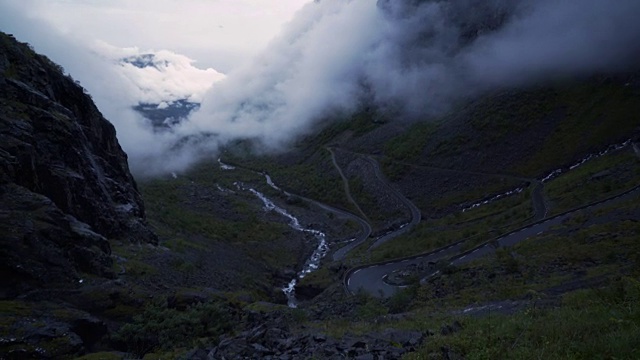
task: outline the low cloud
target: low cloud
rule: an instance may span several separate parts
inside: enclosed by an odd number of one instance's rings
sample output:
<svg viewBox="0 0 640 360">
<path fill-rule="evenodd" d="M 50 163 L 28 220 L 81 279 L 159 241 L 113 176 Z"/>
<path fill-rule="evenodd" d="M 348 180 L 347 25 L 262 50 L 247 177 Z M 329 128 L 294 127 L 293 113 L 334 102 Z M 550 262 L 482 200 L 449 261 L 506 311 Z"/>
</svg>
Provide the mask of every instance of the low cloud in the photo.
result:
<svg viewBox="0 0 640 360">
<path fill-rule="evenodd" d="M 156 51 L 152 50 L 142 51 L 137 47 L 129 48 L 118 48 L 103 42 L 96 42 L 93 47 L 94 51 L 114 66 L 126 79 L 130 81 L 134 92 L 132 102 L 136 103 L 159 104 L 163 102 L 170 103 L 179 100 L 186 100 L 198 103 L 202 102 L 204 94 L 210 89 L 215 82 L 222 80 L 225 76 L 212 68 L 202 69 L 194 66 L 195 61 L 183 55 L 167 50 Z"/>
<path fill-rule="evenodd" d="M 338 114 L 347 115 L 363 105 L 373 106 L 394 115 L 397 121 L 407 118 L 424 119 L 448 111 L 457 100 L 472 97 L 492 89 L 524 86 L 568 76 L 586 76 L 594 73 L 623 71 L 636 67 L 640 58 L 640 2 L 636 0 L 464 0 L 450 1 L 350 0 L 321 0 L 306 5 L 260 55 L 235 69 L 202 96 L 201 109 L 172 131 L 157 134 L 142 126 L 136 114 L 125 106 L 141 83 L 148 80 L 162 84 L 173 93 L 179 81 L 154 74 L 146 74 L 134 81 L 111 62 L 98 58 L 80 44 L 63 35 L 57 40 L 35 32 L 46 30 L 30 25 L 31 32 L 19 24 L 15 27 L 32 36 L 16 35 L 62 64 L 90 90 L 102 110 L 116 125 L 121 142 L 129 154 L 136 173 L 146 175 L 182 169 L 205 154 L 213 155 L 221 145 L 237 139 L 254 138 L 270 149 L 279 149 Z M 167 94 L 152 92 L 144 95 L 156 100 Z M 176 63 L 189 62 L 181 57 Z"/>
<path fill-rule="evenodd" d="M 400 118 L 427 118 L 450 110 L 456 100 L 474 96 L 491 89 L 520 86 L 555 79 L 559 76 L 578 76 L 601 72 L 621 71 L 635 65 L 640 58 L 640 2 L 633 0 L 608 1 L 604 0 L 534 0 L 529 1 L 497 0 L 415 1 L 380 0 L 376 4 L 368 0 L 336 1 L 326 0 L 310 4 L 300 11 L 281 36 L 272 42 L 265 52 L 245 67 L 233 73 L 205 98 L 201 111 L 178 131 L 193 133 L 200 131 L 223 134 L 233 138 L 245 136 L 261 139 L 267 146 L 277 148 L 313 128 L 314 124 L 336 113 L 349 113 L 365 102 Z"/>
</svg>

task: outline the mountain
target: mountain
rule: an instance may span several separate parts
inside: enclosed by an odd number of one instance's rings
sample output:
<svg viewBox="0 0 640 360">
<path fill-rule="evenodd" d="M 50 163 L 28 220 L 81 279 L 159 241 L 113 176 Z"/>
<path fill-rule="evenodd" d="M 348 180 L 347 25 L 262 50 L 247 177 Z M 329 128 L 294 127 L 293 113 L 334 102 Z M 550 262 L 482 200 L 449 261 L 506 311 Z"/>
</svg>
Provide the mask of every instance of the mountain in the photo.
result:
<svg viewBox="0 0 640 360">
<path fill-rule="evenodd" d="M 146 263 L 154 269 L 146 281 L 177 287 L 183 298 L 210 304 L 216 297 L 204 290 L 212 286 L 243 305 L 236 333 L 226 333 L 206 346 L 179 340 L 154 347 L 157 355 L 184 344 L 194 349 L 186 355 L 219 358 L 309 358 L 320 352 L 328 358 L 469 358 L 486 353 L 488 358 L 536 358 L 543 352 L 551 358 L 564 358 L 568 349 L 572 358 L 591 358 L 607 352 L 621 358 L 633 358 L 637 335 L 638 303 L 640 207 L 640 77 L 638 71 L 600 73 L 486 93 L 439 117 L 407 122 L 391 119 L 371 105 L 350 116 L 330 119 L 325 126 L 281 152 L 266 154 L 248 140 L 227 145 L 219 159 L 206 160 L 186 172 L 141 183 L 150 219 L 164 244 L 175 251 L 161 256 L 179 258 L 180 269 L 190 269 L 180 277 L 156 261 Z M 328 248 L 315 269 L 309 267 L 319 240 L 301 234 L 305 230 L 323 232 Z M 286 309 L 287 300 L 271 287 L 293 288 L 297 309 Z M 155 324 L 151 314 L 134 328 Z M 307 247 L 295 248 L 296 238 Z"/>
<path fill-rule="evenodd" d="M 169 62 L 166 60 L 157 60 L 155 54 L 150 53 L 148 54 L 141 54 L 137 56 L 132 56 L 122 59 L 122 62 L 131 64 L 136 67 L 142 69 L 149 67 L 152 67 L 158 70 L 168 66 Z"/>
<path fill-rule="evenodd" d="M 45 57 L 37 54 L 26 44 L 17 42 L 11 35 L 0 34 L 0 259 L 0 297 L 4 302 L 27 297 L 47 299 L 52 302 L 60 298 L 54 294 L 74 292 L 88 283 L 115 278 L 111 248 L 115 242 L 156 245 L 158 239 L 146 223 L 144 203 L 128 167 L 127 156 L 118 143 L 115 128 L 101 114 L 85 91 L 58 66 Z M 1 342 L 2 352 L 13 347 L 22 348 L 8 358 L 36 356 L 23 348 L 62 336 L 48 333 L 57 327 L 64 334 L 66 328 L 70 335 L 65 335 L 75 348 L 82 348 L 85 335 L 69 330 L 68 325 L 52 324 L 43 319 L 47 326 L 40 331 L 33 331 L 30 336 Z M 98 321 L 90 321 L 88 316 L 80 315 L 74 321 L 100 327 Z M 3 331 L 15 332 L 25 328 L 14 323 Z M 55 356 L 55 353 L 41 353 L 41 356 Z"/>
<path fill-rule="evenodd" d="M 184 171 L 143 180 L 136 187 L 112 128 L 98 113 L 87 94 L 50 61 L 4 35 L 0 70 L 2 74 L 0 225 L 3 282 L 0 303 L 0 358 L 100 358 L 273 359 L 324 358 L 330 359 L 599 358 L 637 358 L 640 329 L 640 242 L 640 68 L 599 69 L 485 90 L 455 101 L 448 112 L 405 119 L 392 109 L 362 100 L 352 115 L 333 113 L 314 132 L 275 154 L 246 138 L 229 144 L 217 154 Z M 460 36 L 451 51 L 497 30 L 513 15 L 507 2 L 451 1 L 450 13 L 443 13 L 443 22 L 455 22 Z M 443 1 L 378 2 L 388 16 L 404 22 L 416 4 L 439 4 Z M 124 65 L 136 71 L 168 65 L 146 54 Z M 433 32 L 416 31 L 406 44 L 430 44 Z M 142 112 L 170 109 L 161 101 L 140 102 Z M 454 10 L 469 4 L 484 10 L 458 16 Z M 420 62 L 422 54 L 410 52 L 408 60 Z"/>
<path fill-rule="evenodd" d="M 191 112 L 200 108 L 200 103 L 192 102 L 187 99 L 179 99 L 181 100 L 173 101 L 168 103 L 164 102 L 160 104 L 151 104 L 145 103 L 134 106 L 133 109 L 143 115 L 147 119 L 151 121 L 151 125 L 156 129 L 169 128 L 187 119 Z"/>
</svg>

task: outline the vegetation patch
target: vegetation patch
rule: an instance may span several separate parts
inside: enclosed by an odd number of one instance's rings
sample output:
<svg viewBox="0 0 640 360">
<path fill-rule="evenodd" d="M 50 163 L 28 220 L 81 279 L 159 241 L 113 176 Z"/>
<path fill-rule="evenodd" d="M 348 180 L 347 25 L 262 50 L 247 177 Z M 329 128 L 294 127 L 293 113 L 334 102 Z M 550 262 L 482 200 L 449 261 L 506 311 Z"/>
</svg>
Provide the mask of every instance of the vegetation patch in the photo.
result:
<svg viewBox="0 0 640 360">
<path fill-rule="evenodd" d="M 468 249 L 482 242 L 519 227 L 531 218 L 532 214 L 531 202 L 527 193 L 523 193 L 505 198 L 464 212 L 458 212 L 439 219 L 425 219 L 413 230 L 373 249 L 367 254 L 367 258 L 374 262 L 387 260 L 409 256 L 433 250 L 461 240 L 466 240 L 462 249 Z M 363 256 L 364 247 L 351 254 L 352 258 Z"/>
<path fill-rule="evenodd" d="M 123 325 L 113 336 L 113 340 L 124 345 L 126 350 L 140 357 L 150 352 L 161 350 L 165 351 L 192 347 L 199 344 L 200 339 L 207 343 L 217 341 L 217 337 L 231 329 L 231 319 L 227 310 L 220 303 L 211 302 L 196 304 L 183 311 L 166 307 L 166 303 L 151 303 L 147 305 L 142 313 L 134 317 L 133 322 Z"/>
<path fill-rule="evenodd" d="M 640 123 L 640 104 L 633 89 L 610 80 L 602 79 L 582 83 L 560 89 L 547 101 L 545 106 L 563 110 L 563 121 L 558 123 L 553 132 L 547 139 L 540 150 L 519 168 L 522 173 L 530 175 L 536 175 L 549 168 L 549 164 L 568 165 L 571 161 L 575 161 L 576 155 L 601 150 L 601 147 L 625 140 L 636 128 Z"/>
<path fill-rule="evenodd" d="M 410 162 L 416 160 L 422 155 L 425 145 L 430 141 L 438 126 L 435 122 L 421 122 L 412 125 L 410 129 L 402 134 L 393 138 L 385 144 L 385 155 L 391 158 Z"/>
<path fill-rule="evenodd" d="M 640 347 L 637 341 L 640 336 L 640 284 L 637 279 L 625 278 L 604 289 L 594 290 L 582 290 L 565 295 L 561 307 L 549 309 L 532 307 L 522 312 L 510 315 L 492 314 L 479 317 L 460 317 L 456 319 L 463 325 L 461 330 L 452 334 L 435 333 L 418 352 L 408 355 L 406 359 L 449 359 L 453 354 L 469 359 L 494 359 L 498 358 L 521 359 L 592 359 L 596 358 L 619 359 L 632 359 L 640 357 Z"/>
<path fill-rule="evenodd" d="M 631 148 L 605 155 L 605 156 L 588 161 L 582 165 L 554 179 L 545 185 L 545 190 L 552 203 L 552 214 L 560 213 L 589 203 L 604 199 L 640 184 L 640 161 Z"/>
</svg>

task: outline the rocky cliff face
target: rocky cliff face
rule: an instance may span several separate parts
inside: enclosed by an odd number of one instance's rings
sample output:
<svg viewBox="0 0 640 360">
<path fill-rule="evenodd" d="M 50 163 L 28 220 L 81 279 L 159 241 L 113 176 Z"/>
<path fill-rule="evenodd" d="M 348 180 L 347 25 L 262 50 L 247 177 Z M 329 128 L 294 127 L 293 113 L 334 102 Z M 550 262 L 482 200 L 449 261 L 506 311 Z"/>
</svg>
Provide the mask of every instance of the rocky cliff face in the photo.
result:
<svg viewBox="0 0 640 360">
<path fill-rule="evenodd" d="M 110 241 L 157 243 L 157 239 L 144 222 L 144 205 L 128 168 L 127 157 L 117 141 L 115 129 L 102 115 L 81 86 L 63 74 L 62 69 L 43 56 L 36 54 L 28 45 L 17 42 L 11 35 L 0 34 L 0 260 L 0 298 L 10 298 L 35 288 L 66 288 L 80 282 L 82 272 L 107 277 L 113 276 L 110 254 Z"/>
</svg>

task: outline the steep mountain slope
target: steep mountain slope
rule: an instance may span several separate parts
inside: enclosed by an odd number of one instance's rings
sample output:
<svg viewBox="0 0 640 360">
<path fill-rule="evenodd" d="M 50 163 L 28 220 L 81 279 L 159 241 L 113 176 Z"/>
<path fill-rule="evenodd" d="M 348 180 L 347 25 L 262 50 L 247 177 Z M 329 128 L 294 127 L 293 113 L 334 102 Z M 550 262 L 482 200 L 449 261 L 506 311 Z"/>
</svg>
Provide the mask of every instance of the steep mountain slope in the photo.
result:
<svg viewBox="0 0 640 360">
<path fill-rule="evenodd" d="M 540 358 L 547 351 L 588 359 L 609 345 L 600 338 L 618 339 L 612 358 L 637 354 L 638 314 L 638 222 L 640 211 L 636 197 L 615 198 L 640 184 L 638 156 L 640 87 L 637 72 L 594 74 L 487 93 L 471 102 L 461 101 L 447 114 L 403 122 L 392 113 L 366 102 L 353 117 L 327 120 L 327 125 L 283 153 L 261 153 L 248 139 L 229 146 L 218 160 L 209 159 L 187 171 L 141 182 L 150 220 L 159 240 L 146 228 L 144 208 L 113 130 L 83 91 L 43 57 L 3 35 L 0 59 L 0 233 L 1 239 L 0 358 L 68 357 L 101 350 L 130 352 L 94 355 L 115 358 L 142 356 L 165 358 L 300 358 L 322 354 L 328 358 L 396 358 L 418 349 L 417 358 L 501 357 Z M 462 40 L 469 41 L 500 26 L 507 15 L 500 10 L 491 16 L 459 20 Z M 524 309 L 528 310 L 499 320 L 510 326 L 493 339 L 495 320 L 476 320 L 465 315 L 498 312 L 506 316 Z M 283 290 L 287 283 L 295 285 L 300 309 L 289 309 Z M 317 255 L 318 233 L 326 234 L 329 256 Z M 406 8 L 396 1 L 388 15 L 403 18 Z M 375 286 L 357 286 L 358 282 L 393 287 L 392 297 Z M 548 324 L 562 329 L 548 346 Z M 604 199 L 618 199 L 591 210 L 585 206 Z M 550 222 L 552 215 L 568 211 L 561 219 Z M 427 33 L 406 41 L 429 40 Z M 584 319 L 585 310 L 597 320 Z"/>
<path fill-rule="evenodd" d="M 587 358 L 604 353 L 632 359 L 638 350 L 634 338 L 638 333 L 638 245 L 635 239 L 640 211 L 637 200 L 640 175 L 638 142 L 640 138 L 640 89 L 637 72 L 601 74 L 490 94 L 459 107 L 446 116 L 413 123 L 382 120 L 372 109 L 335 123 L 299 142 L 293 150 L 281 155 L 254 155 L 243 142 L 230 148 L 222 160 L 266 171 L 281 188 L 358 213 L 360 208 L 374 229 L 373 237 L 361 242 L 339 261 L 325 260 L 322 269 L 300 281 L 299 288 L 317 297 L 303 304 L 309 319 L 307 326 L 334 334 L 369 334 L 377 328 L 403 327 L 429 334 L 422 349 L 413 358 L 448 359 L 487 353 L 492 358 L 534 358 L 549 351 L 551 358 Z M 421 210 L 422 222 L 406 231 L 401 227 L 413 220 L 406 209 L 394 212 L 396 197 L 389 186 L 404 195 Z M 240 348 L 252 354 L 242 335 L 223 349 L 225 355 Z M 378 161 L 388 182 L 378 176 L 371 162 Z M 385 301 L 376 298 L 391 295 L 380 291 L 394 286 L 396 293 Z M 387 232 L 399 235 L 376 248 Z M 611 325 L 610 312 L 614 311 L 619 325 Z M 275 352 L 266 336 L 261 344 Z M 616 350 L 607 350 L 609 342 L 616 342 Z M 455 320 L 437 332 L 434 327 Z M 342 296 L 345 286 L 354 297 Z M 600 206 L 587 206 L 610 198 Z M 345 245 L 332 243 L 332 251 Z M 560 331 L 549 331 L 549 323 Z M 357 265 L 345 273 L 344 267 Z M 570 211 L 561 218 L 553 216 Z M 541 344 L 547 336 L 552 341 Z"/>
<path fill-rule="evenodd" d="M 295 192 L 339 206 L 350 207 L 344 196 L 337 194 L 341 178 L 332 163 L 329 148 L 336 154 L 338 164 L 348 178 L 368 216 L 373 218 L 408 217 L 403 213 L 391 214 L 393 206 L 376 204 L 376 199 L 384 198 L 371 180 L 363 156 L 373 156 L 380 162 L 387 177 L 420 208 L 426 217 L 441 217 L 464 208 L 483 198 L 487 198 L 540 180 L 555 169 L 568 167 L 590 153 L 595 153 L 639 135 L 640 87 L 637 73 L 628 73 L 595 75 L 590 78 L 579 78 L 543 83 L 527 88 L 506 90 L 487 94 L 471 102 L 462 102 L 452 111 L 440 117 L 432 117 L 412 122 L 399 119 L 379 121 L 385 117 L 372 107 L 351 117 L 336 121 L 319 132 L 300 141 L 293 150 L 283 155 L 241 159 L 243 152 L 231 149 L 225 158 L 233 159 L 269 171 L 277 182 Z"/>
<path fill-rule="evenodd" d="M 584 209 L 584 205 L 621 194 L 640 185 L 640 168 L 636 152 L 640 122 L 637 73 L 600 75 L 490 94 L 442 116 L 418 122 L 385 121 L 372 107 L 346 119 L 337 119 L 321 131 L 298 142 L 292 150 L 282 154 L 262 154 L 246 142 L 237 142 L 222 155 L 222 161 L 237 168 L 209 162 L 173 178 L 160 179 L 142 184 L 154 225 L 176 229 L 178 216 L 166 206 L 169 201 L 206 216 L 213 210 L 193 205 L 195 197 L 244 201 L 242 191 L 234 191 L 235 180 L 265 192 L 281 206 L 316 229 L 326 229 L 338 219 L 320 215 L 324 210 L 307 206 L 296 194 L 331 205 L 362 217 L 373 229 L 371 237 L 360 238 L 357 226 L 349 229 L 356 245 L 338 257 L 325 257 L 319 269 L 298 282 L 300 309 L 286 311 L 276 305 L 259 302 L 245 305 L 259 320 L 247 322 L 248 329 L 234 337 L 224 337 L 219 346 L 199 348 L 215 355 L 258 357 L 268 354 L 300 356 L 316 350 L 331 355 L 358 358 L 369 345 L 377 354 L 394 358 L 392 335 L 384 336 L 390 343 L 378 343 L 379 331 L 389 328 L 408 328 L 427 335 L 418 358 L 454 358 L 460 354 L 471 356 L 486 344 L 497 359 L 504 350 L 514 358 L 526 358 L 545 334 L 539 316 L 557 325 L 569 317 L 572 323 L 561 330 L 578 334 L 574 338 L 560 334 L 545 348 L 559 355 L 561 346 L 572 346 L 597 337 L 588 327 L 602 329 L 608 320 L 592 325 L 579 312 L 588 311 L 602 318 L 609 307 L 621 312 L 635 297 L 638 264 L 635 237 L 638 215 L 637 195 L 593 209 Z M 620 347 L 614 354 L 630 355 L 636 330 L 627 328 L 639 310 L 632 305 L 620 315 L 620 324 L 606 328 L 607 336 L 618 336 Z M 405 288 L 388 299 L 380 299 L 376 286 L 358 292 L 356 273 L 373 284 L 391 282 Z M 504 343 L 488 343 L 485 326 L 504 321 L 510 327 L 494 330 L 509 340 Z M 504 246 L 494 239 L 514 231 L 524 233 L 526 238 L 519 244 Z M 576 298 L 606 293 L 607 299 L 576 308 Z M 420 210 L 422 218 L 416 226 L 409 208 L 397 196 L 398 191 Z M 597 354 L 607 344 L 593 341 L 594 346 L 574 352 L 578 358 Z M 165 233 L 167 245 L 198 228 L 188 224 L 188 232 Z M 215 206 L 217 217 L 237 217 L 237 210 Z M 304 316 L 304 327 L 298 328 L 287 321 L 287 316 Z M 329 245 L 332 252 L 348 245 L 329 235 Z M 271 189 L 260 172 L 266 172 L 285 193 Z M 547 222 L 553 215 L 575 209 L 560 222 Z M 258 275 L 234 285 L 247 288 L 254 287 Z M 467 317 L 466 314 L 500 314 L 500 319 Z M 334 339 L 349 338 L 360 336 L 351 348 Z M 255 300 L 283 302 L 254 291 Z M 442 271 L 420 285 L 419 277 L 437 270 Z M 518 340 L 524 325 L 537 330 Z M 217 220 L 202 217 L 203 225 L 218 227 Z M 276 243 L 259 235 L 255 244 Z M 397 235 L 377 247 L 373 246 L 391 233 Z M 187 240 L 185 254 L 198 246 Z M 540 234 L 530 224 L 546 224 Z M 489 244 L 473 256 L 468 256 L 481 244 Z M 263 333 L 264 324 L 277 330 Z M 403 351 L 417 348 L 403 343 Z M 430 254 L 422 263 L 417 255 Z M 367 276 L 378 271 L 375 280 Z"/>
<path fill-rule="evenodd" d="M 60 292 L 82 288 L 83 284 L 115 277 L 110 245 L 114 242 L 157 244 L 157 237 L 146 225 L 143 201 L 128 167 L 126 155 L 118 143 L 114 127 L 103 117 L 84 90 L 46 57 L 37 54 L 26 44 L 19 43 L 10 35 L 0 34 L 0 299 L 4 300 L 27 296 L 41 298 L 44 290 Z M 4 321 L 2 333 L 20 333 L 18 324 Z M 3 347 L 33 340 L 19 338 L 2 343 Z M 56 300 L 57 296 L 43 296 L 49 300 Z"/>
</svg>

